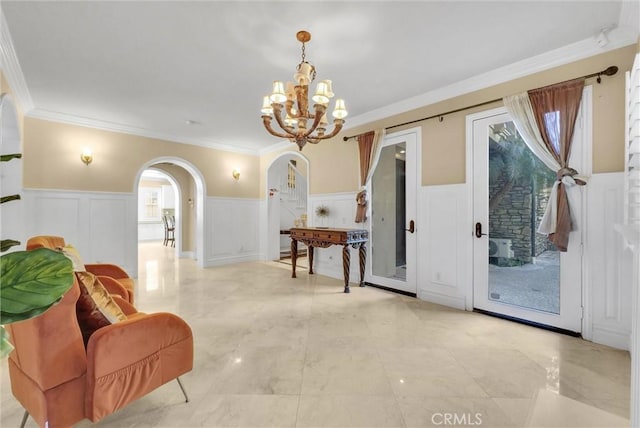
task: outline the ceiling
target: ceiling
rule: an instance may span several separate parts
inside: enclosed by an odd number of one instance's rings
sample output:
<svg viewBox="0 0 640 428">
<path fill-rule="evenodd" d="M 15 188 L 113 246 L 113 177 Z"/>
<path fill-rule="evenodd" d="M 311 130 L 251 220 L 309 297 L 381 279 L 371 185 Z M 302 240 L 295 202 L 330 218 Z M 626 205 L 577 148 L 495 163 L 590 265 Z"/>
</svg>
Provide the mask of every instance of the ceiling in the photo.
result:
<svg viewBox="0 0 640 428">
<path fill-rule="evenodd" d="M 1 4 L 19 71 L 6 72 L 9 81 L 24 79 L 16 92 L 28 115 L 194 144 L 257 153 L 281 142 L 263 129 L 260 111 L 262 96 L 270 92 L 272 80 L 290 80 L 300 59 L 300 44 L 295 37 L 297 30 L 306 29 L 313 35 L 306 47 L 306 59 L 316 66 L 319 80 L 331 78 L 336 96 L 345 99 L 349 112 L 346 127 L 365 123 L 379 114 L 398 113 L 424 100 L 435 100 L 479 76 L 496 76 L 513 64 L 527 65 L 528 58 L 577 49 L 586 49 L 587 55 L 634 42 L 637 35 L 620 24 L 622 1 L 384 1 L 294 2 L 272 1 L 47 1 L 43 2 L 2 0 Z M 614 42 L 602 48 L 594 40 L 603 28 Z M 557 54 L 550 66 L 577 59 Z"/>
</svg>

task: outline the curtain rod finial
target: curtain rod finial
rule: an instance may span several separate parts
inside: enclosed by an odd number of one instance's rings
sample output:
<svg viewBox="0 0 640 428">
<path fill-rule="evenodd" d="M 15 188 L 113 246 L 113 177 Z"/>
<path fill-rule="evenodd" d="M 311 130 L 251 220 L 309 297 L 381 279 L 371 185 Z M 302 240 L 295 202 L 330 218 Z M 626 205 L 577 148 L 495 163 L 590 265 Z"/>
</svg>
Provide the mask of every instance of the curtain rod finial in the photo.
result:
<svg viewBox="0 0 640 428">
<path fill-rule="evenodd" d="M 619 70 L 617 66 L 611 66 L 604 70 L 602 74 L 609 76 L 615 75 L 618 71 Z"/>
</svg>

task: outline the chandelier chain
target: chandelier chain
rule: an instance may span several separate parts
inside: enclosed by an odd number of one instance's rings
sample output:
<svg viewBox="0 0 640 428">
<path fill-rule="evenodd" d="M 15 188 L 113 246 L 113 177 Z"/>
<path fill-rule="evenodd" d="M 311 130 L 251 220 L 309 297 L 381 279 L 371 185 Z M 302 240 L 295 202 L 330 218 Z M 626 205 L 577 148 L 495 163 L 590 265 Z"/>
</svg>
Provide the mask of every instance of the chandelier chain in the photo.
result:
<svg viewBox="0 0 640 428">
<path fill-rule="evenodd" d="M 301 42 L 302 46 L 301 51 L 301 61 L 296 68 L 299 72 L 305 63 L 310 65 L 311 67 L 311 72 L 310 79 L 312 82 L 316 79 L 317 72 L 314 66 L 310 64 L 306 61 L 306 44 L 305 42 Z"/>
</svg>

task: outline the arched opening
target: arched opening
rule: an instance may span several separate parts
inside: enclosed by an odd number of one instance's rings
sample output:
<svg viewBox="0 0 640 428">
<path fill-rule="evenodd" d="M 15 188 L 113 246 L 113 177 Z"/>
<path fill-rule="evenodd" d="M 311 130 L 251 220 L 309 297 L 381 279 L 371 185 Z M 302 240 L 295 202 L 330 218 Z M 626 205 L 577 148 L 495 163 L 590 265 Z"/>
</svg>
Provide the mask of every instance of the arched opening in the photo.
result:
<svg viewBox="0 0 640 428">
<path fill-rule="evenodd" d="M 195 259 L 199 267 L 205 267 L 204 228 L 206 186 L 203 176 L 197 168 L 185 160 L 175 157 L 164 157 L 151 160 L 141 167 L 136 177 L 134 190 L 137 202 L 141 200 L 141 183 L 144 183 L 145 171 L 154 171 L 157 175 L 161 174 L 174 189 L 173 194 L 174 202 L 172 208 L 170 204 L 158 208 L 164 208 L 175 216 L 175 257 Z M 164 238 L 164 226 L 162 226 L 162 235 Z M 140 238 L 140 229 L 137 236 Z"/>
<path fill-rule="evenodd" d="M 308 191 L 309 163 L 307 158 L 296 152 L 285 152 L 272 161 L 267 169 L 267 187 L 266 191 L 267 199 L 268 224 L 267 231 L 267 260 L 279 260 L 290 257 L 290 241 L 287 231 L 293 227 L 306 226 L 308 211 Z"/>
<path fill-rule="evenodd" d="M 182 226 L 184 221 L 175 222 L 176 218 L 183 219 L 181 207 L 182 195 L 182 188 L 176 179 L 169 173 L 159 168 L 152 167 L 143 171 L 138 188 L 138 244 L 155 244 L 173 248 L 177 254 L 181 255 L 182 240 L 176 238 L 182 235 Z"/>
</svg>

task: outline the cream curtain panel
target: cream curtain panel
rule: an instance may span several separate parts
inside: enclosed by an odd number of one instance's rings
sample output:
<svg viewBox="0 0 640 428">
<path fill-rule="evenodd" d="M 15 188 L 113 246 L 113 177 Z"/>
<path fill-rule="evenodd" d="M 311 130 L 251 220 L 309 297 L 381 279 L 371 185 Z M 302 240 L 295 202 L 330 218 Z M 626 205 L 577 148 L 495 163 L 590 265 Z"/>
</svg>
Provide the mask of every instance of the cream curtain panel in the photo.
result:
<svg viewBox="0 0 640 428">
<path fill-rule="evenodd" d="M 357 205 L 355 223 L 364 223 L 367 219 L 367 204 L 368 206 L 366 187 L 372 176 L 379 157 L 381 146 L 381 142 L 385 133 L 385 129 L 380 129 L 362 134 L 357 137 L 358 140 L 360 173 L 360 183 L 361 187 L 359 192 L 356 197 Z"/>
<path fill-rule="evenodd" d="M 548 235 L 549 238 L 560 251 L 567 251 L 569 232 L 576 230 L 576 222 L 569 205 L 569 198 L 567 192 L 575 191 L 575 185 L 586 185 L 586 178 L 578 176 L 577 171 L 568 165 L 575 122 L 581 101 L 584 79 L 538 89 L 504 98 L 504 104 L 528 147 L 543 163 L 556 172 L 557 179 L 553 186 L 547 207 L 538 229 L 539 233 Z"/>
</svg>

